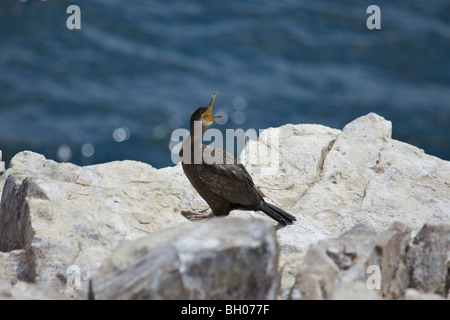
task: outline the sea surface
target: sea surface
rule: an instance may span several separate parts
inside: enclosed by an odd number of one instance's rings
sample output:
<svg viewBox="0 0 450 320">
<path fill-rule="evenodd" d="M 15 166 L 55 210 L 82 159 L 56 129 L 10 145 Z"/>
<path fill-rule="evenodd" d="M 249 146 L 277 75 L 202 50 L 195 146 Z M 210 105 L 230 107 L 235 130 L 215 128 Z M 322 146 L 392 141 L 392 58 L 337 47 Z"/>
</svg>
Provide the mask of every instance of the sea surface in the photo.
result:
<svg viewBox="0 0 450 320">
<path fill-rule="evenodd" d="M 179 128 L 188 128 L 190 115 L 197 107 L 208 104 L 214 91 L 218 91 L 214 109 L 227 117 L 213 126 L 221 130 L 237 128 L 257 130 L 286 124 L 313 123 L 340 129 L 359 116 L 374 112 L 392 121 L 394 138 L 422 148 L 428 153 L 450 161 L 450 0 L 347 1 L 265 0 L 190 1 L 46 0 L 1 0 L 0 5 L 0 149 L 7 164 L 16 153 L 23 150 L 37 151 L 50 159 L 84 165 L 127 159 L 142 161 L 158 168 L 173 165 L 169 148 L 172 132 Z M 368 29 L 366 22 L 371 14 L 365 12 L 371 3 L 380 6 L 380 29 Z M 80 7 L 80 29 L 67 29 L 67 23 L 74 11 L 66 12 L 70 4 Z"/>
</svg>

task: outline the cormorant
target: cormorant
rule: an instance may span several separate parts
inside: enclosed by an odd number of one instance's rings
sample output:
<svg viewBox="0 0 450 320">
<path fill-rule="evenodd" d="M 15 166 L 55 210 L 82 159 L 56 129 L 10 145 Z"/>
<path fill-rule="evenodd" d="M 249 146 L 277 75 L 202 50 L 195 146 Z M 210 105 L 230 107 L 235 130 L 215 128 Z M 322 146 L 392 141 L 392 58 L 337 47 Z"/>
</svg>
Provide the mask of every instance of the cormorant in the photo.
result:
<svg viewBox="0 0 450 320">
<path fill-rule="evenodd" d="M 212 109 L 216 94 L 215 91 L 208 107 L 199 107 L 192 115 L 190 121 L 190 133 L 186 138 L 179 153 L 185 174 L 193 186 L 210 207 L 212 212 L 208 214 L 195 213 L 188 211 L 182 211 L 183 215 L 190 220 L 200 220 L 215 216 L 225 216 L 235 209 L 244 210 L 261 211 L 282 225 L 290 224 L 297 219 L 290 214 L 272 204 L 266 202 L 256 188 L 250 175 L 242 164 L 230 154 L 219 149 L 201 144 L 202 134 L 214 120 L 223 116 L 212 116 Z"/>
</svg>

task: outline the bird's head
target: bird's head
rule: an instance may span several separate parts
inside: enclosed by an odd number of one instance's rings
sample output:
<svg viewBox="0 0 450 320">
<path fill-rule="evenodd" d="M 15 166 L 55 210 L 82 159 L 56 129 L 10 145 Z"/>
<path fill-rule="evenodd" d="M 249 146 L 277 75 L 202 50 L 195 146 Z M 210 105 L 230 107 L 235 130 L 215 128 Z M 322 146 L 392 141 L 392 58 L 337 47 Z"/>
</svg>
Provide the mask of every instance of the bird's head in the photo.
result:
<svg viewBox="0 0 450 320">
<path fill-rule="evenodd" d="M 209 106 L 202 107 L 198 108 L 192 115 L 190 121 L 192 125 L 195 121 L 201 121 L 202 125 L 202 131 L 203 131 L 210 125 L 211 125 L 214 120 L 214 119 L 223 118 L 223 116 L 212 116 L 212 111 L 214 100 L 215 100 L 216 92 L 214 92 L 210 103 Z"/>
</svg>

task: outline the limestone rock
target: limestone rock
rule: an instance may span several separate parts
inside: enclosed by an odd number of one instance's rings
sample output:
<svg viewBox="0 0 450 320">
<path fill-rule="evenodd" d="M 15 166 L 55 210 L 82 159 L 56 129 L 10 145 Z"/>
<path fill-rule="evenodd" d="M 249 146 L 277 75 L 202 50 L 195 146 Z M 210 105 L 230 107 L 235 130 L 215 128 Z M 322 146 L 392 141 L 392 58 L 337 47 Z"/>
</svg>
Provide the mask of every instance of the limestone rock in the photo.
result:
<svg viewBox="0 0 450 320">
<path fill-rule="evenodd" d="M 330 300 L 380 300 L 381 298 L 379 294 L 374 290 L 368 288 L 366 283 L 362 281 L 356 281 L 354 282 L 342 283 L 334 290 L 330 296 Z"/>
<path fill-rule="evenodd" d="M 256 219 L 226 218 L 216 218 L 208 221 L 166 229 L 143 238 L 123 243 L 104 263 L 91 280 L 90 298 L 101 299 L 275 299 L 277 286 L 278 247 L 274 228 L 270 223 Z"/>
<path fill-rule="evenodd" d="M 281 252 L 306 252 L 310 243 L 329 237 L 336 237 L 351 228 L 356 224 L 361 223 L 379 231 L 387 229 L 395 221 L 400 221 L 411 227 L 417 233 L 424 223 L 433 222 L 437 224 L 450 222 L 450 162 L 425 154 L 422 150 L 391 138 L 391 123 L 378 115 L 371 113 L 357 119 L 345 126 L 342 131 L 316 125 L 285 125 L 279 128 L 271 128 L 263 131 L 258 142 L 250 141 L 241 155 L 256 184 L 267 197 L 267 200 L 296 215 L 298 222 L 279 231 Z M 267 160 L 256 157 L 266 144 L 271 151 L 270 141 L 277 138 L 279 142 L 278 152 L 272 151 L 279 160 L 279 166 L 265 171 Z M 243 211 L 235 215 L 246 215 Z"/>
<path fill-rule="evenodd" d="M 146 164 L 133 161 L 114 162 L 82 168 L 68 163 L 57 163 L 33 152 L 21 152 L 12 159 L 3 191 L 0 207 L 0 250 L 6 252 L 20 249 L 25 251 L 32 267 L 26 277 L 46 287 L 65 294 L 69 297 L 87 297 L 88 279 L 106 257 L 125 239 L 135 239 L 172 224 L 190 223 L 180 215 L 180 204 L 184 194 L 190 187 L 177 168 L 157 170 Z M 68 267 L 73 264 L 81 269 L 81 287 L 78 291 L 67 287 Z"/>
<path fill-rule="evenodd" d="M 407 263 L 410 269 L 410 279 L 409 286 L 418 290 L 424 293 L 436 293 L 445 297 L 449 294 L 450 286 L 450 225 L 436 225 L 426 224 L 416 236 L 408 250 L 407 257 Z"/>
<path fill-rule="evenodd" d="M 441 296 L 437 294 L 429 293 L 424 293 L 417 290 L 416 289 L 408 288 L 405 293 L 405 295 L 404 299 L 407 300 L 444 300 L 444 297 Z"/>
<path fill-rule="evenodd" d="M 407 284 L 407 269 L 403 265 L 410 236 L 410 230 L 401 224 L 396 223 L 389 230 L 378 233 L 362 225 L 358 225 L 338 238 L 320 242 L 312 245 L 298 274 L 290 295 L 291 299 L 331 299 L 349 298 L 357 299 L 356 292 L 362 293 L 359 299 L 366 298 L 386 298 L 390 299 L 402 297 Z M 379 287 L 367 284 L 374 268 L 379 272 Z M 359 288 L 349 296 L 347 292 L 355 288 Z M 365 285 L 365 289 L 361 289 L 361 283 Z"/>
<path fill-rule="evenodd" d="M 29 282 L 33 280 L 32 275 L 30 271 L 32 268 L 29 261 L 28 256 L 25 250 L 15 250 L 8 252 L 0 252 L 0 286 L 8 286 L 13 285 L 20 281 L 27 281 Z"/>
<path fill-rule="evenodd" d="M 391 138 L 392 124 L 379 115 L 371 113 L 354 120 L 345 126 L 342 131 L 316 125 L 288 125 L 264 130 L 258 141 L 250 141 L 242 153 L 243 162 L 251 174 L 256 184 L 272 203 L 297 216 L 297 222 L 293 225 L 278 230 L 277 234 L 280 246 L 280 257 L 281 269 L 286 265 L 291 269 L 299 268 L 302 262 L 301 256 L 305 256 L 310 244 L 324 239 L 337 237 L 358 224 L 363 224 L 376 231 L 383 231 L 396 221 L 404 223 L 415 233 L 427 222 L 438 224 L 450 224 L 450 162 L 425 154 L 421 149 Z M 292 274 L 282 273 L 282 282 L 288 286 L 282 286 L 281 297 L 287 298 L 292 281 L 283 279 L 285 275 L 291 280 Z M 271 161 L 263 158 L 272 155 L 279 161 L 279 166 L 270 165 Z M 231 216 L 261 216 L 256 214 L 237 211 Z M 261 158 L 257 155 L 263 150 Z M 280 146 L 276 145 L 277 138 Z M 271 142 L 275 139 L 275 146 Z"/>
<path fill-rule="evenodd" d="M 68 298 L 63 295 L 55 292 L 47 288 L 32 283 L 20 281 L 12 286 L 0 286 L 0 300 L 63 300 Z"/>
</svg>

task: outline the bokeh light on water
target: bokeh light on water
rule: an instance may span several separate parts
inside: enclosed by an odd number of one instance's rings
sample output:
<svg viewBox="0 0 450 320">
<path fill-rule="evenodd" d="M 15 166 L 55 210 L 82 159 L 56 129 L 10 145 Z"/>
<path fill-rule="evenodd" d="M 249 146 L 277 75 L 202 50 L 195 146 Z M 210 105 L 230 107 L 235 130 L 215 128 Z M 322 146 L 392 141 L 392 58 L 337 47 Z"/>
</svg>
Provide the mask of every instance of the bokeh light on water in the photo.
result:
<svg viewBox="0 0 450 320">
<path fill-rule="evenodd" d="M 95 150 L 92 144 L 88 143 L 85 143 L 81 148 L 81 152 L 84 157 L 89 158 L 93 156 L 95 151 Z"/>
<path fill-rule="evenodd" d="M 57 157 L 59 161 L 64 162 L 70 161 L 70 160 L 72 157 L 72 152 L 70 146 L 66 144 L 63 144 L 59 146 L 57 152 Z"/>
<path fill-rule="evenodd" d="M 112 136 L 115 142 L 123 142 L 129 139 L 131 134 L 130 129 L 126 127 L 119 127 L 121 128 L 117 128 L 113 131 Z"/>
</svg>

